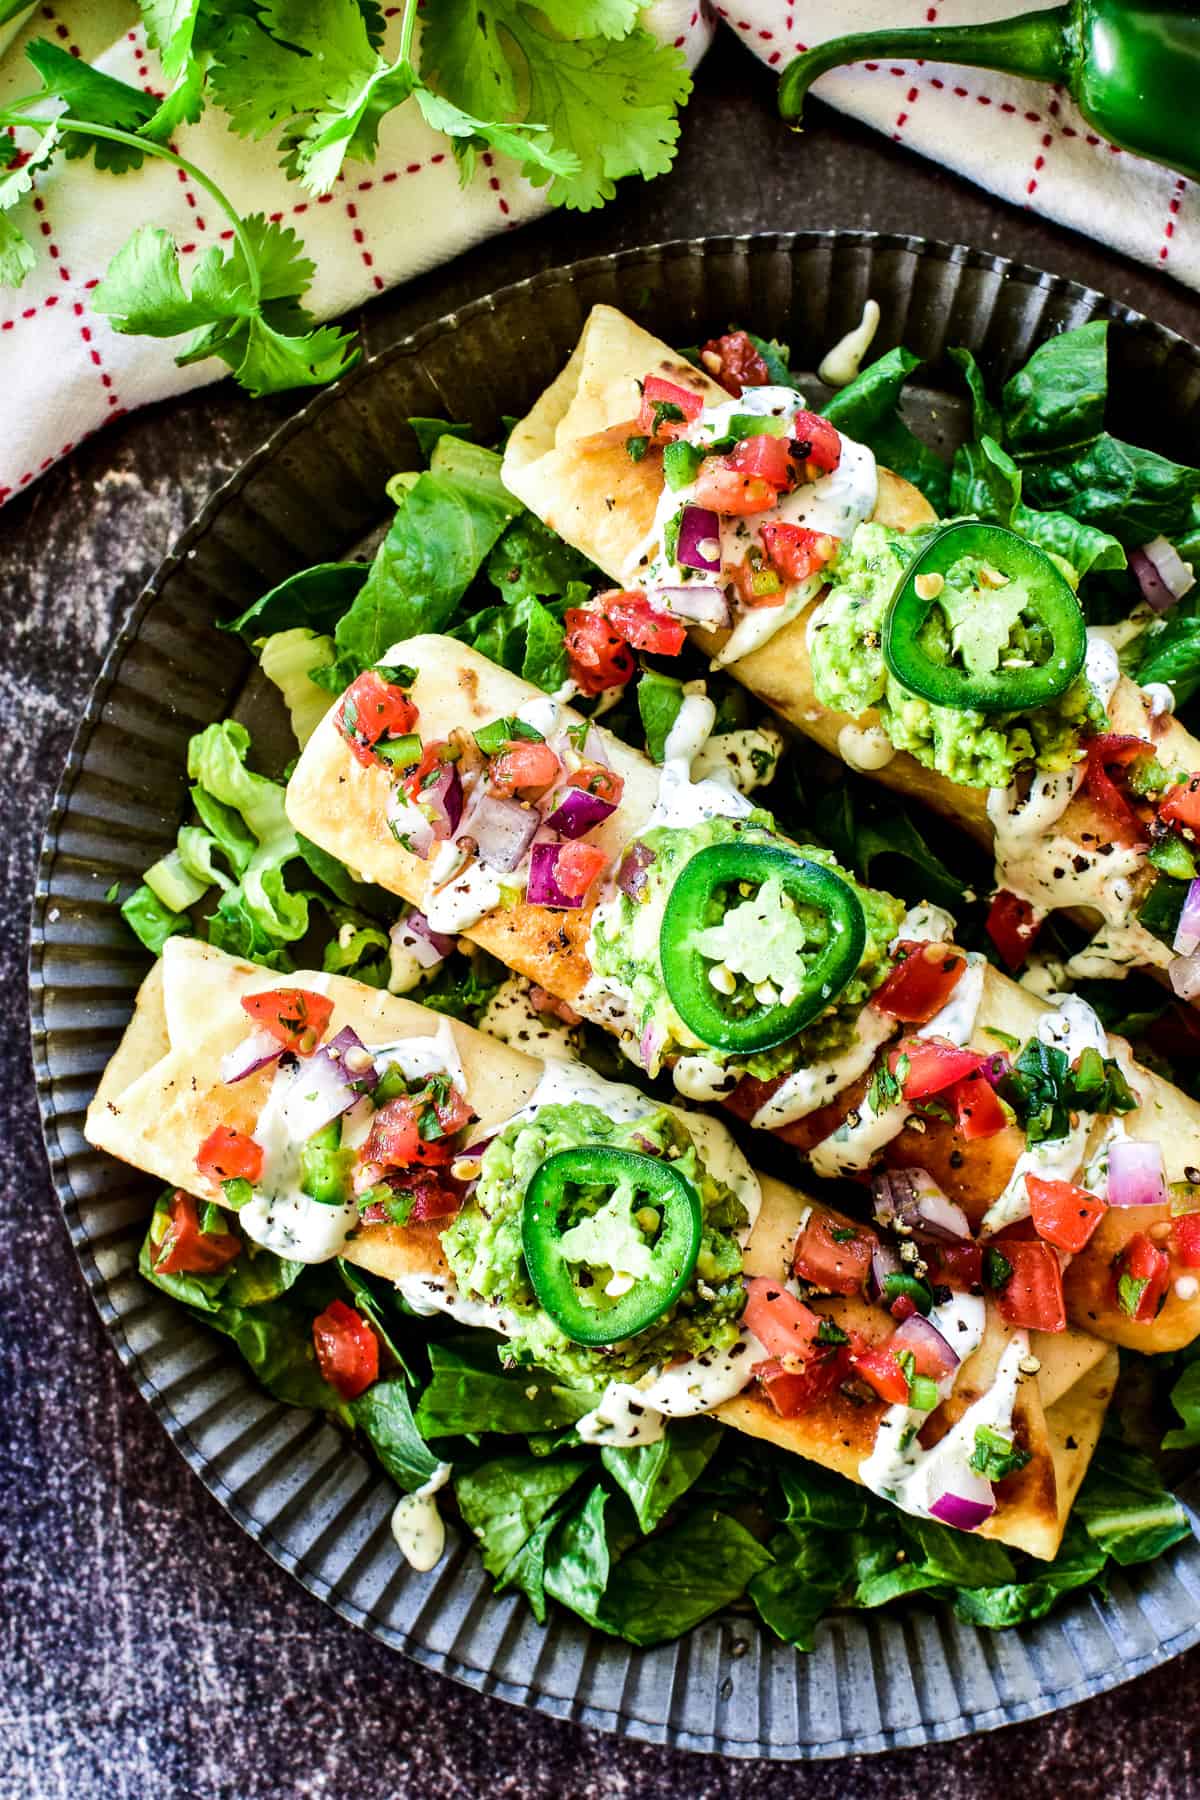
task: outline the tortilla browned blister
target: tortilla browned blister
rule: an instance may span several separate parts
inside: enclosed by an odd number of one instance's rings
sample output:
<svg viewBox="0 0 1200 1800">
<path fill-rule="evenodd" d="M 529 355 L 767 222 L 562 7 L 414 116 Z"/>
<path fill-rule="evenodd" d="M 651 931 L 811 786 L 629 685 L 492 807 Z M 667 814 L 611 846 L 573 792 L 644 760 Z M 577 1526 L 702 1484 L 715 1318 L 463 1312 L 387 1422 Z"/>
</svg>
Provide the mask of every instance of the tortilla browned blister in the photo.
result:
<svg viewBox="0 0 1200 1800">
<path fill-rule="evenodd" d="M 613 429 L 635 418 L 641 400 L 636 383 L 650 372 L 695 390 L 710 405 L 729 399 L 726 391 L 616 309 L 595 305 L 568 364 L 510 435 L 501 473 L 506 486 L 571 544 L 583 551 L 620 587 L 634 586 L 663 485 L 662 458 L 649 454 L 635 465 L 624 450 L 624 433 Z M 879 722 L 874 710 L 855 717 L 825 708 L 815 694 L 806 627 L 819 597 L 761 646 L 730 665 L 730 671 L 752 693 L 829 752 L 840 756 L 839 735 L 847 725 L 870 726 Z M 870 775 L 877 782 L 928 804 L 990 848 L 993 831 L 986 812 L 988 790 L 957 785 L 902 751 Z M 1154 712 L 1152 702 L 1135 683 L 1122 676 L 1109 702 L 1110 729 L 1151 741 L 1168 767 L 1200 769 L 1200 745 L 1170 712 Z M 881 468 L 875 519 L 902 531 L 934 521 L 934 510 L 910 483 Z M 1103 842 L 1110 832 L 1086 795 L 1077 795 L 1068 806 L 1058 829 L 1080 844 Z M 717 654 L 727 635 L 694 631 L 693 637 L 709 654 Z M 1145 871 L 1136 897 L 1154 876 Z"/>
<path fill-rule="evenodd" d="M 220 1123 L 252 1132 L 274 1075 L 269 1068 L 232 1085 L 220 1081 L 221 1058 L 247 1035 L 242 997 L 279 986 L 279 974 L 228 956 L 191 938 L 172 937 L 140 990 L 132 1020 L 89 1109 L 85 1130 L 90 1143 L 175 1187 L 223 1204 L 220 1186 L 198 1175 L 194 1162 L 200 1142 Z M 1074 1330 L 1052 1339 L 1033 1334 L 1032 1347 L 1041 1367 L 1019 1386 L 1014 1423 L 1018 1442 L 1032 1457 L 1025 1469 L 998 1486 L 999 1508 L 984 1532 L 1037 1556 L 1051 1557 L 1098 1436 L 1115 1377 L 1115 1354 L 1094 1339 Z M 323 990 L 334 1003 L 328 1036 L 349 1024 L 371 1046 L 450 1031 L 463 1066 L 468 1099 L 484 1127 L 499 1124 L 531 1099 L 544 1069 L 540 1061 L 408 1001 L 340 977 L 302 970 L 288 976 L 288 984 Z M 838 1395 L 797 1419 L 781 1420 L 770 1407 L 748 1397 L 728 1404 L 717 1415 L 734 1427 L 767 1437 L 802 1456 L 856 1479 L 858 1461 L 869 1451 L 883 1408 Z M 346 1259 L 386 1279 L 448 1273 L 437 1227 L 366 1226 L 346 1245 Z M 763 1207 L 745 1252 L 748 1271 L 783 1277 L 809 1200 L 781 1182 L 763 1179 Z M 952 1399 L 930 1417 L 930 1433 L 938 1436 L 986 1386 L 1011 1333 L 993 1311 L 983 1346 L 964 1364 Z M 892 1326 L 885 1314 L 836 1297 L 818 1303 L 833 1319 L 880 1339 Z"/>
<path fill-rule="evenodd" d="M 309 739 L 289 784 L 286 809 L 295 828 L 365 877 L 420 907 L 426 902 L 430 865 L 402 849 L 386 825 L 391 778 L 382 765 L 361 766 L 337 729 L 334 706 Z M 1108 1341 L 1150 1352 L 1180 1348 L 1200 1334 L 1200 1294 L 1176 1291 L 1174 1276 L 1189 1273 L 1175 1264 L 1165 1303 L 1154 1321 L 1134 1321 L 1120 1308 L 1110 1260 L 1130 1236 L 1170 1219 L 1169 1206 L 1116 1209 L 1106 1217 L 1105 1228 L 1066 1270 L 1065 1286 L 1071 1318 Z M 412 667 L 420 731 L 428 739 L 448 738 L 454 729 L 475 729 L 541 696 L 537 689 L 452 639 L 428 634 L 390 648 L 386 660 Z M 464 935 L 562 1000 L 574 1004 L 591 973 L 587 952 L 592 903 L 566 913 L 521 902 L 489 912 Z M 1007 1182 L 1025 1140 L 1014 1125 L 993 1138 L 962 1142 L 949 1122 L 931 1118 L 901 1132 L 885 1153 L 889 1166 L 925 1166 L 977 1226 Z M 1123 1120 L 1129 1135 L 1161 1144 L 1168 1182 L 1182 1181 L 1200 1159 L 1200 1105 L 1151 1070 L 1133 1067 L 1142 1104 Z M 616 864 L 625 845 L 644 828 L 658 794 L 659 770 L 602 727 L 598 728 L 611 765 L 626 781 L 618 810 L 590 836 Z M 1007 1039 L 1027 1040 L 1051 1007 L 990 966 L 970 1045 L 988 1055 Z M 829 1106 L 779 1133 L 803 1153 L 830 1133 L 865 1093 L 867 1076 Z M 758 1084 L 746 1083 L 733 1098 L 733 1110 L 751 1117 L 764 1093 L 745 1103 Z M 580 723 L 580 715 L 564 707 L 566 721 Z M 1175 1258 L 1169 1239 L 1161 1246 Z"/>
</svg>

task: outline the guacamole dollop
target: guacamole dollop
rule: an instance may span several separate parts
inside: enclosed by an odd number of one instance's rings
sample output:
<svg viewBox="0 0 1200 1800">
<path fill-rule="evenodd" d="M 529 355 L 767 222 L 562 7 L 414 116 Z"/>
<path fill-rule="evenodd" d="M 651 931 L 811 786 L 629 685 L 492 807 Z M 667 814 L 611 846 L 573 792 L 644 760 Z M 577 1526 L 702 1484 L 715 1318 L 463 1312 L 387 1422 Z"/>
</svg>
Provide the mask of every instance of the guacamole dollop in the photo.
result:
<svg viewBox="0 0 1200 1800">
<path fill-rule="evenodd" d="M 907 691 L 887 671 L 881 648 L 882 626 L 892 596 L 908 565 L 928 541 L 929 531 L 904 534 L 870 521 L 858 527 L 837 564 L 829 592 L 813 617 L 809 638 L 815 692 L 824 706 L 856 716 L 873 707 L 891 744 L 961 786 L 1008 788 L 1019 766 L 1032 764 L 1047 772 L 1064 771 L 1080 759 L 1082 734 L 1105 728 L 1105 711 L 1083 673 L 1053 705 L 1021 713 L 995 714 L 933 705 Z M 977 558 L 964 557 L 947 573 L 945 591 L 923 627 L 921 643 L 932 659 L 975 669 L 996 667 L 1002 658 L 1039 657 L 1040 628 L 1023 615 L 1024 592 L 1019 582 L 993 588 Z"/>
<path fill-rule="evenodd" d="M 836 871 L 853 890 L 863 908 L 867 941 L 856 973 L 823 1013 L 796 1036 L 771 1049 L 746 1057 L 731 1056 L 702 1044 L 687 1028 L 673 1005 L 664 980 L 659 945 L 663 915 L 672 886 L 688 860 L 711 845 L 736 841 L 779 845 L 768 814 L 760 811 L 744 822 L 717 816 L 688 827 L 659 826 L 637 840 L 655 855 L 636 900 L 619 891 L 594 913 L 588 952 L 595 980 L 627 994 L 636 1037 L 654 1043 L 653 1073 L 664 1058 L 701 1051 L 715 1063 L 732 1064 L 763 1081 L 838 1052 L 852 1042 L 860 1010 L 891 969 L 888 945 L 895 938 L 904 914 L 904 904 L 887 893 L 860 886 L 825 848 L 801 846 L 798 853 Z M 730 910 L 713 933 L 711 948 L 731 970 L 752 980 L 783 977 L 789 964 L 802 955 L 807 943 L 801 921 L 779 909 L 766 921 L 761 894 Z"/>
<path fill-rule="evenodd" d="M 458 1288 L 468 1295 L 500 1304 L 516 1322 L 509 1349 L 518 1361 L 548 1368 L 575 1385 L 602 1385 L 614 1377 L 635 1378 L 656 1365 L 731 1346 L 736 1340 L 743 1299 L 739 1235 L 750 1223 L 744 1207 L 732 1189 L 706 1166 L 682 1117 L 648 1100 L 646 1117 L 629 1122 L 614 1120 L 598 1107 L 583 1102 L 542 1106 L 532 1117 L 513 1120 L 487 1147 L 475 1189 L 441 1240 Z M 669 1158 L 700 1196 L 704 1227 L 693 1279 L 673 1307 L 637 1336 L 610 1345 L 587 1347 L 573 1342 L 538 1304 L 522 1252 L 522 1217 L 525 1192 L 535 1172 L 549 1156 L 589 1143 L 632 1149 Z M 657 1226 L 652 1207 L 633 1214 L 615 1204 L 620 1197 L 599 1192 L 581 1197 L 565 1233 L 573 1261 L 585 1266 L 599 1297 L 613 1277 L 635 1277 L 646 1265 Z"/>
</svg>

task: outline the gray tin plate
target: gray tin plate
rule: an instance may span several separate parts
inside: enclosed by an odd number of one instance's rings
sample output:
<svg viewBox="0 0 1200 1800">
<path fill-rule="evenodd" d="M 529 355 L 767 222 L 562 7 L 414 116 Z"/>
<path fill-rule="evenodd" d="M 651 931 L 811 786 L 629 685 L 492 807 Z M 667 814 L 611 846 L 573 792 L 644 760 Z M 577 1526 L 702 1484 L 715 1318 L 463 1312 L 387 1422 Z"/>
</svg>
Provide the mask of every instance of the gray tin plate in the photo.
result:
<svg viewBox="0 0 1200 1800">
<path fill-rule="evenodd" d="M 825 1757 L 944 1739 L 1044 1713 L 1114 1687 L 1200 1641 L 1200 1543 L 1190 1540 L 1157 1565 L 1114 1575 L 1108 1599 L 1087 1596 L 1026 1631 L 995 1634 L 970 1629 L 935 1607 L 836 1617 L 821 1629 L 814 1654 L 799 1657 L 744 1617 L 719 1617 L 677 1644 L 635 1653 L 556 1610 L 542 1630 L 516 1596 L 496 1600 L 472 1547 L 452 1531 L 448 1556 L 431 1576 L 412 1573 L 396 1554 L 387 1524 L 395 1490 L 331 1426 L 266 1398 L 223 1344 L 138 1280 L 135 1266 L 150 1184 L 89 1148 L 80 1133 L 85 1106 L 126 1022 L 146 960 L 103 897 L 112 882 L 131 883 L 172 842 L 186 805 L 187 738 L 237 705 L 253 664 L 236 642 L 212 628 L 299 566 L 340 556 L 385 517 L 384 481 L 418 460 L 408 415 L 468 417 L 490 437 L 506 413 L 522 413 L 565 360 L 592 303 L 612 302 L 677 344 L 698 341 L 735 320 L 790 342 L 802 368 L 855 322 L 868 295 L 883 308 L 877 352 L 903 342 L 931 361 L 917 411 L 927 431 L 954 435 L 946 345 L 971 346 L 994 381 L 1007 375 L 1046 336 L 1096 317 L 1112 318 L 1114 427 L 1194 462 L 1200 437 L 1200 350 L 1095 292 L 971 248 L 869 233 L 817 232 L 685 242 L 580 262 L 506 289 L 436 322 L 361 367 L 290 420 L 217 494 L 160 568 L 114 642 L 80 725 L 47 826 L 33 913 L 31 964 L 33 1038 L 40 1106 L 55 1185 L 88 1287 L 132 1377 L 200 1478 L 266 1551 L 342 1615 L 420 1662 L 489 1694 L 633 1737 L 740 1756 Z"/>
</svg>

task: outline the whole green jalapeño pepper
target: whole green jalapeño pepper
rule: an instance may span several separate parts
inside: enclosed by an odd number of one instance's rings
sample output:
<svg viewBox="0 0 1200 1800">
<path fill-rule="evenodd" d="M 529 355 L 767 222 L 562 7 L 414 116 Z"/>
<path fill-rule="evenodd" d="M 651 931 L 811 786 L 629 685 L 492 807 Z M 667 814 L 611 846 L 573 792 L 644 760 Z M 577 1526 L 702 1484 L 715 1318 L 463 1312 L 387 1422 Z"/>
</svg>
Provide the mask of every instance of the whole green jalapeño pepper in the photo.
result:
<svg viewBox="0 0 1200 1800">
<path fill-rule="evenodd" d="M 980 67 L 1035 78 L 1066 87 L 1087 123 L 1113 143 L 1197 179 L 1200 175 L 1200 140 L 1195 111 L 1200 75 L 1200 10 L 1193 4 L 1138 4 L 1131 0 L 1074 0 L 1069 4 L 980 24 L 870 30 L 833 38 L 798 57 L 784 69 L 778 98 L 782 116 L 799 127 L 804 100 L 812 83 L 828 70 L 848 63 L 879 58 L 906 58 Z"/>
<path fill-rule="evenodd" d="M 698 852 L 685 864 L 669 895 L 660 930 L 660 960 L 669 997 L 683 1022 L 705 1045 L 731 1054 L 751 1054 L 788 1041 L 829 1007 L 857 970 L 866 944 L 866 927 L 862 906 L 852 887 L 830 868 L 776 845 L 736 842 L 713 845 Z M 805 956 L 803 976 L 791 994 L 771 981 L 775 999 L 761 997 L 763 982 L 754 987 L 726 976 L 720 988 L 712 981 L 719 964 L 702 950 L 699 942 L 708 927 L 720 922 L 747 890 L 759 890 L 768 880 L 776 883 L 795 909 L 815 909 L 825 920 L 824 938 Z"/>
<path fill-rule="evenodd" d="M 522 1237 L 525 1262 L 539 1304 L 570 1339 L 582 1345 L 606 1345 L 633 1337 L 653 1324 L 675 1303 L 690 1281 L 696 1265 L 702 1234 L 701 1202 L 695 1187 L 666 1159 L 614 1146 L 592 1143 L 564 1150 L 542 1161 L 529 1182 L 523 1202 Z M 654 1237 L 636 1245 L 643 1268 L 627 1291 L 608 1301 L 591 1277 L 588 1263 L 567 1256 L 572 1188 L 620 1190 L 628 1197 L 631 1227 L 635 1213 L 653 1212 L 659 1218 Z"/>
<path fill-rule="evenodd" d="M 1087 645 L 1086 629 L 1080 605 L 1069 583 L 1047 555 L 1018 534 L 998 525 L 966 521 L 949 525 L 937 533 L 911 563 L 892 598 L 882 628 L 882 652 L 889 674 L 911 693 L 937 706 L 986 712 L 1018 712 L 1046 706 L 1067 691 L 1084 667 Z M 946 576 L 963 558 L 981 564 L 982 579 L 977 606 L 987 607 L 986 591 L 1019 582 L 1024 620 L 1038 629 L 1048 648 L 1039 661 L 1001 657 L 993 668 L 937 659 L 924 640 L 924 627 L 946 588 Z"/>
</svg>

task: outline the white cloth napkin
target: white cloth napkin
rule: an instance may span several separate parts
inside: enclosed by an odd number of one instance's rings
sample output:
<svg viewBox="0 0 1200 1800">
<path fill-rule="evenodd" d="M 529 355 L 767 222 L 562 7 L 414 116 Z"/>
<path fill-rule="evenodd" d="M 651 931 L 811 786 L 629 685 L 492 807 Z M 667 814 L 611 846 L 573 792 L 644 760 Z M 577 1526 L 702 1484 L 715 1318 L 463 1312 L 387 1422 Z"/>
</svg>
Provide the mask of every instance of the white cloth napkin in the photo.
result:
<svg viewBox="0 0 1200 1800">
<path fill-rule="evenodd" d="M 59 163 L 42 176 L 21 216 L 41 250 L 37 268 L 20 290 L 0 289 L 0 501 L 20 491 L 103 423 L 145 403 L 219 379 L 227 369 L 217 360 L 177 370 L 173 344 L 115 334 L 87 301 L 114 252 L 138 225 L 151 220 L 174 232 L 183 246 L 184 273 L 199 250 L 229 240 L 224 219 L 169 165 L 149 160 L 140 172 L 114 179 L 83 162 Z M 821 97 L 1011 201 L 1030 207 L 1200 287 L 1200 233 L 1193 189 L 1184 178 L 1111 148 L 1089 131 L 1067 98 L 1035 83 L 969 69 L 889 63 L 832 72 L 816 88 Z M 545 210 L 545 200 L 502 158 L 485 158 L 465 191 L 445 140 L 428 129 L 411 101 L 386 119 L 375 165 L 350 164 L 330 196 L 314 200 L 276 170 L 270 148 L 240 141 L 213 115 L 179 136 L 181 150 L 212 173 L 244 212 L 261 211 L 294 222 L 318 268 L 309 303 L 320 318 L 331 316 Z M 959 23 L 1021 10 L 1022 0 L 839 0 L 735 0 L 714 10 L 767 65 L 780 69 L 797 51 L 830 35 L 880 24 Z M 70 6 L 40 3 L 21 37 L 48 36 L 127 81 L 151 89 L 161 86 L 157 64 L 126 0 Z M 712 27 L 703 0 L 655 0 L 644 21 L 662 39 L 680 44 L 693 67 L 709 44 Z M 37 84 L 16 41 L 0 66 L 0 102 Z"/>
<path fill-rule="evenodd" d="M 1191 287 L 1200 287 L 1200 223 L 1193 184 L 1163 167 L 1115 149 L 1092 131 L 1066 93 L 1046 85 L 985 70 L 892 60 L 833 70 L 813 87 L 818 97 L 997 194 L 1170 273 Z M 780 71 L 796 53 L 836 36 L 883 26 L 960 25 L 1016 15 L 1056 0 L 847 0 L 721 0 L 714 10 L 764 62 Z M 930 235 L 938 235 L 937 220 L 930 220 Z"/>
<path fill-rule="evenodd" d="M 228 221 L 169 164 L 148 158 L 140 171 L 117 177 L 95 171 L 90 161 L 58 162 L 37 180 L 34 198 L 17 215 L 39 252 L 38 265 L 19 290 L 0 290 L 0 504 L 23 489 L 91 432 L 143 404 L 217 380 L 229 372 L 217 359 L 179 370 L 173 356 L 183 344 L 116 334 L 87 301 L 119 245 L 143 222 L 164 226 L 181 242 L 184 279 L 198 252 L 229 241 Z M 316 200 L 278 170 L 271 146 L 243 141 L 229 132 L 223 115 L 212 113 L 177 136 L 179 150 L 213 177 L 244 214 L 259 212 L 293 222 L 318 270 L 306 303 L 321 318 L 331 317 L 448 259 L 479 240 L 545 212 L 546 200 L 504 158 L 485 155 L 465 190 L 447 140 L 430 129 L 411 100 L 385 119 L 374 164 L 349 163 L 331 194 Z M 84 7 L 41 3 L 0 64 L 0 99 L 37 90 L 38 78 L 20 50 L 27 38 L 46 36 L 132 85 L 162 91 L 161 74 L 132 8 L 118 0 L 99 0 Z M 643 13 L 644 24 L 663 41 L 678 44 L 693 67 L 709 44 L 714 26 L 698 0 L 658 0 Z"/>
</svg>

